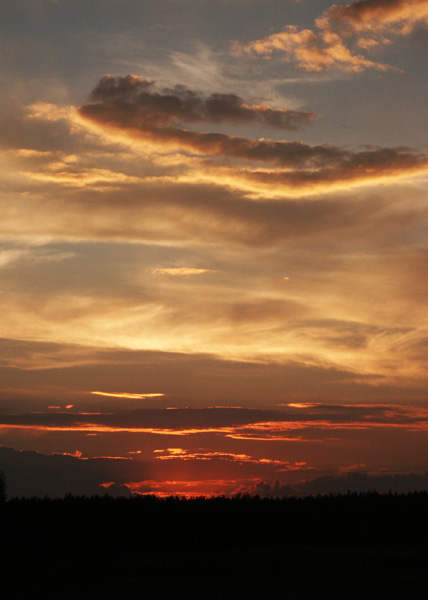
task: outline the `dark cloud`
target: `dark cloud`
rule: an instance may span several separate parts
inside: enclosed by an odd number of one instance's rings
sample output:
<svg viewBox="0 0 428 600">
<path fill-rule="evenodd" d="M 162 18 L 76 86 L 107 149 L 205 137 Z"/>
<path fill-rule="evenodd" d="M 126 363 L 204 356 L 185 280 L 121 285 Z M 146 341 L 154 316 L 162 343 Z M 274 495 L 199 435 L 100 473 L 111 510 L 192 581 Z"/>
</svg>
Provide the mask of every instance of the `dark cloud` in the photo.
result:
<svg viewBox="0 0 428 600">
<path fill-rule="evenodd" d="M 225 120 L 240 122 L 260 120 L 265 124 L 282 123 L 289 111 L 280 111 L 262 107 L 246 107 L 237 96 L 216 94 L 202 101 L 196 93 L 179 86 L 175 90 L 175 94 L 153 94 L 150 90 L 150 82 L 131 76 L 123 78 L 103 78 L 92 93 L 93 103 L 78 108 L 82 117 L 100 125 L 118 129 L 130 136 L 166 146 L 171 146 L 208 156 L 271 163 L 288 169 L 280 172 L 236 172 L 235 176 L 265 184 L 298 186 L 367 179 L 426 168 L 428 161 L 425 155 L 406 148 L 375 148 L 353 151 L 329 145 L 311 146 L 302 142 L 277 141 L 266 139 L 252 139 L 211 132 L 199 132 L 175 126 L 174 121 L 194 122 L 203 121 L 219 122 Z"/>
<path fill-rule="evenodd" d="M 104 487 L 100 484 L 116 482 L 116 486 L 112 490 L 112 495 L 129 495 L 129 491 L 123 487 L 124 482 L 134 479 L 140 479 L 148 476 L 147 470 L 143 463 L 128 459 L 104 458 L 95 458 L 83 459 L 68 455 L 56 454 L 47 455 L 32 451 L 17 451 L 12 448 L 0 447 L 0 470 L 4 472 L 7 484 L 7 492 L 9 497 L 31 496 L 40 496 L 61 497 L 69 493 L 80 495 L 103 495 L 108 492 L 108 487 Z"/>
<path fill-rule="evenodd" d="M 93 428 L 132 429 L 163 430 L 198 430 L 233 427 L 268 420 L 278 420 L 282 419 L 280 411 L 220 407 L 218 408 L 205 408 L 195 409 L 191 408 L 161 409 L 142 409 L 123 412 L 97 413 L 73 413 L 69 412 L 55 413 L 31 413 L 24 415 L 6 415 L 0 416 L 0 425 L 19 425 L 35 427 L 70 428 L 78 428 L 88 426 L 89 430 Z"/>
<path fill-rule="evenodd" d="M 183 451 L 184 458 L 179 456 L 170 460 L 157 460 L 143 461 L 130 458 L 121 459 L 112 457 L 86 458 L 61 454 L 43 454 L 33 451 L 17 451 L 12 448 L 1 446 L 0 451 L 0 469 L 5 475 L 9 497 L 62 497 L 69 493 L 77 495 L 97 495 L 130 496 L 130 489 L 142 493 L 175 492 L 179 489 L 183 491 L 188 487 L 195 492 L 207 486 L 217 491 L 227 483 L 227 492 L 231 493 L 239 488 L 241 492 L 278 497 L 294 495 L 301 496 L 336 493 L 378 491 L 403 493 L 428 489 L 428 473 L 407 473 L 371 474 L 364 472 L 353 471 L 344 475 L 312 476 L 316 473 L 303 463 L 289 463 L 278 460 L 257 460 L 243 454 L 226 454 L 219 452 L 194 454 Z M 287 482 L 277 478 L 281 471 L 287 473 Z"/>
<path fill-rule="evenodd" d="M 428 428 L 428 409 L 421 407 L 375 404 L 324 404 L 318 403 L 300 404 L 288 404 L 277 410 L 226 407 L 158 409 L 142 409 L 104 413 L 94 412 L 38 412 L 22 414 L 10 414 L 0 415 L 0 425 L 9 426 L 56 429 L 108 432 L 119 430 L 153 433 L 184 433 L 211 432 L 236 433 L 247 437 L 264 435 L 268 439 L 281 433 L 288 433 L 288 424 L 298 424 L 298 428 L 318 427 L 325 428 L 366 428 L 374 426 L 413 427 Z"/>
<path fill-rule="evenodd" d="M 231 493 L 236 486 L 235 480 L 244 482 L 256 478 L 271 478 L 277 476 L 277 470 L 284 471 L 303 472 L 307 470 L 305 464 L 271 460 L 258 460 L 244 454 L 235 454 L 216 452 L 184 453 L 169 460 L 157 460 L 175 449 L 168 449 L 148 460 L 129 458 L 122 459 L 113 457 L 87 458 L 55 453 L 48 454 L 32 451 L 17 451 L 11 447 L 0 446 L 0 471 L 4 471 L 9 497 L 26 497 L 37 496 L 62 497 L 69 493 L 76 495 L 93 495 L 130 496 L 130 490 L 142 493 L 153 493 L 170 489 L 170 493 L 176 493 L 182 483 L 184 488 L 190 484 L 197 490 L 200 484 L 204 485 L 211 481 L 226 485 Z"/>
<path fill-rule="evenodd" d="M 106 74 L 93 89 L 90 98 L 93 102 L 114 106 L 118 110 L 125 108 L 128 110 L 133 109 L 133 122 L 148 123 L 151 127 L 155 124 L 165 126 L 174 121 L 182 121 L 187 123 L 208 121 L 214 123 L 228 122 L 236 124 L 259 123 L 273 128 L 293 130 L 313 120 L 316 115 L 307 111 L 295 111 L 283 109 L 277 109 L 262 105 L 248 106 L 238 95 L 215 93 L 205 98 L 201 94 L 182 85 L 178 85 L 170 89 L 164 89 L 160 92 L 155 91 L 155 82 L 142 77 L 132 75 L 114 77 Z"/>
<path fill-rule="evenodd" d="M 422 153 L 416 152 L 408 148 L 382 148 L 358 152 L 353 152 L 329 146 L 311 146 L 297 142 L 278 142 L 268 141 L 247 143 L 237 138 L 232 138 L 230 142 L 221 145 L 221 152 L 226 155 L 250 160 L 271 161 L 281 166 L 294 167 L 295 171 L 273 171 L 239 170 L 239 176 L 247 180 L 266 185 L 286 185 L 291 187 L 300 188 L 310 187 L 316 184 L 339 184 L 343 182 L 362 181 L 367 179 L 403 173 L 427 168 L 428 164 L 427 156 Z"/>
<path fill-rule="evenodd" d="M 102 77 L 91 93 L 90 99 L 97 102 L 121 102 L 138 103 L 138 99 L 141 94 L 149 93 L 155 84 L 152 80 L 136 76 L 130 74 L 122 77 L 116 77 L 109 75 Z"/>
</svg>

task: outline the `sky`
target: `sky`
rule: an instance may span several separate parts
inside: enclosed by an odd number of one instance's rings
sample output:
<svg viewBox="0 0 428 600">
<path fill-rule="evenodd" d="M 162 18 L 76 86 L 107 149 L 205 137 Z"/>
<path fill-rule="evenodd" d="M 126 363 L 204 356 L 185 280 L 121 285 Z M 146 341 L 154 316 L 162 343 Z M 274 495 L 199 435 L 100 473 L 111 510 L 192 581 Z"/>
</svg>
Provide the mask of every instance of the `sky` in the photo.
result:
<svg viewBox="0 0 428 600">
<path fill-rule="evenodd" d="M 0 11 L 0 311 L 0 469 L 4 471 L 10 496 L 112 493 L 203 495 L 246 493 L 280 495 L 372 489 L 403 491 L 428 488 L 428 362 L 428 212 L 427 78 L 428 0 L 360 0 L 353 3 L 305 0 L 2 0 Z"/>
</svg>

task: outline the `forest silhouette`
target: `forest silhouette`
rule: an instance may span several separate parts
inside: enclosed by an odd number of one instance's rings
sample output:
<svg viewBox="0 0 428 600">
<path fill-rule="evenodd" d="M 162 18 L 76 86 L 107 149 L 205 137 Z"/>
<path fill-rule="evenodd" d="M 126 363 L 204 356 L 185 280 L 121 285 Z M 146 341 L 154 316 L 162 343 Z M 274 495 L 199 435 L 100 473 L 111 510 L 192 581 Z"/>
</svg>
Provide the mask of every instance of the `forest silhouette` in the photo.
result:
<svg viewBox="0 0 428 600">
<path fill-rule="evenodd" d="M 177 497 L 134 496 L 130 498 L 115 498 L 107 496 L 80 497 L 69 495 L 61 499 L 39 498 L 11 498 L 0 505 L 2 540 L 2 580 L 12 582 L 14 591 L 8 598 L 24 598 L 34 596 L 34 589 L 43 590 L 43 598 L 219 598 L 315 598 L 319 599 L 354 598 L 424 598 L 428 586 L 428 493 L 380 494 L 374 492 L 310 497 L 266 498 L 247 496 L 184 499 Z"/>
</svg>

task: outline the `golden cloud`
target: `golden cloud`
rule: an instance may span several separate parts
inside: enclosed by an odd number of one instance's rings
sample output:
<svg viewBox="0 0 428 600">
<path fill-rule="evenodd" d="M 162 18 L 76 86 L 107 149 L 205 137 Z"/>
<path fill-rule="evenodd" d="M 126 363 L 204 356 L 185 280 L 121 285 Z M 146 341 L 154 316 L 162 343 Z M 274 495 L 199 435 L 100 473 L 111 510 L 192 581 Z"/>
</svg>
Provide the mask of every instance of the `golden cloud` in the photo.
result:
<svg viewBox="0 0 428 600">
<path fill-rule="evenodd" d="M 235 41 L 234 50 L 270 58 L 277 52 L 287 61 L 295 63 L 298 68 L 308 71 L 338 70 L 352 72 L 360 72 L 370 68 L 382 71 L 391 70 L 400 71 L 392 66 L 374 61 L 354 51 L 352 46 L 368 51 L 382 44 L 390 44 L 392 36 L 404 36 L 410 34 L 417 24 L 428 25 L 428 2 L 424 0 L 361 0 L 345 5 L 333 5 L 314 21 L 318 32 L 310 29 L 299 30 L 293 25 L 285 27 L 283 31 L 252 42 L 242 47 Z"/>
</svg>

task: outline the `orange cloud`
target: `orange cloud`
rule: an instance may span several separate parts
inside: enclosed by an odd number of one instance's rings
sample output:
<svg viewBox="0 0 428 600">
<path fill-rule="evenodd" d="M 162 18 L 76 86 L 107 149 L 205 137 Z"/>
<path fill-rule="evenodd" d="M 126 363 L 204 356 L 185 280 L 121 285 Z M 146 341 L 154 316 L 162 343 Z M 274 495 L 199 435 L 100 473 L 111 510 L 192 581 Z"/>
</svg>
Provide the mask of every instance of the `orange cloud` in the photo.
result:
<svg viewBox="0 0 428 600">
<path fill-rule="evenodd" d="M 161 435 L 184 436 L 195 434 L 208 433 L 227 433 L 231 431 L 231 427 L 216 427 L 180 429 L 156 428 L 150 427 L 114 426 L 104 425 L 88 422 L 84 422 L 74 425 L 39 425 L 17 424 L 8 424 L 4 425 L 0 424 L 0 430 L 17 429 L 40 431 L 62 431 L 73 432 L 96 433 L 139 433 Z"/>
<path fill-rule="evenodd" d="M 302 409 L 308 408 L 312 408 L 317 406 L 317 404 L 311 403 L 288 403 L 287 406 L 294 408 L 304 408 Z"/>
<path fill-rule="evenodd" d="M 360 72 L 369 68 L 373 68 L 383 71 L 390 69 L 387 65 L 372 61 L 360 54 L 353 54 L 350 49 L 346 47 L 339 35 L 327 30 L 316 33 L 308 29 L 299 31 L 295 26 L 289 25 L 281 32 L 253 42 L 243 47 L 243 51 L 251 54 L 261 55 L 268 58 L 277 52 L 283 54 L 286 61 L 295 62 L 298 67 L 304 70 L 318 72 L 331 69 L 353 72 Z"/>
<path fill-rule="evenodd" d="M 417 24 L 428 25 L 428 2 L 424 0 L 360 0 L 346 5 L 333 5 L 323 13 L 321 17 L 315 20 L 317 31 L 309 29 L 299 30 L 293 25 L 285 27 L 283 31 L 253 42 L 243 47 L 235 43 L 235 51 L 242 51 L 270 59 L 274 53 L 280 53 L 286 61 L 295 63 L 297 67 L 307 71 L 322 71 L 332 69 L 351 72 L 359 72 L 371 68 L 382 71 L 399 69 L 374 61 L 356 52 L 353 47 L 368 50 L 381 44 L 391 43 L 391 36 L 407 36 Z"/>
<path fill-rule="evenodd" d="M 306 462 L 292 462 L 275 459 L 261 458 L 255 458 L 246 454 L 242 454 L 214 451 L 209 451 L 193 452 L 179 448 L 168 448 L 164 450 L 153 450 L 157 455 L 155 458 L 159 460 L 210 461 L 216 459 L 229 462 L 246 463 L 250 463 L 258 465 L 269 465 L 277 467 L 281 467 L 281 471 L 290 470 L 303 470 L 306 466 Z"/>
<path fill-rule="evenodd" d="M 145 394 L 133 393 L 115 393 L 96 391 L 89 392 L 94 395 L 98 395 L 108 397 L 120 398 L 137 399 L 153 398 L 158 397 L 162 397 L 165 395 L 162 393 L 149 393 Z"/>
<path fill-rule="evenodd" d="M 347 5 L 334 5 L 325 12 L 319 23 L 321 26 L 326 19 L 331 27 L 335 26 L 342 30 L 344 34 L 348 34 L 352 31 L 381 35 L 385 34 L 408 35 L 414 28 L 418 24 L 428 25 L 428 0 L 361 0 Z"/>
</svg>

